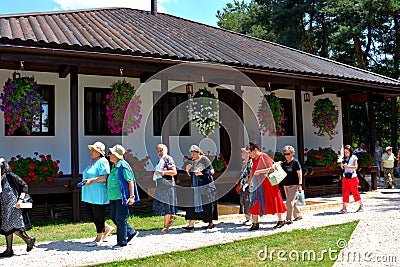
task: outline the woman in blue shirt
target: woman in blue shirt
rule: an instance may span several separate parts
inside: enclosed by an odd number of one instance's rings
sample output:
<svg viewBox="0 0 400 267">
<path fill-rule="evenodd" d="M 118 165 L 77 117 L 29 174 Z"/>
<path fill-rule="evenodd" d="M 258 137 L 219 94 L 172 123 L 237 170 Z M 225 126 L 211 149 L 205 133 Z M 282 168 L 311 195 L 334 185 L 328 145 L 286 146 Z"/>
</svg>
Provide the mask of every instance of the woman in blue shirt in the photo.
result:
<svg viewBox="0 0 400 267">
<path fill-rule="evenodd" d="M 105 209 L 109 202 L 106 184 L 107 178 L 110 172 L 110 168 L 108 160 L 105 157 L 105 145 L 100 142 L 88 146 L 92 160 L 91 164 L 83 171 L 83 182 L 86 182 L 82 188 L 82 201 L 87 203 L 88 209 L 88 214 L 91 220 L 96 226 L 97 235 L 94 241 L 87 244 L 89 247 L 100 246 L 102 242 L 114 229 L 114 228 L 105 222 Z"/>
</svg>

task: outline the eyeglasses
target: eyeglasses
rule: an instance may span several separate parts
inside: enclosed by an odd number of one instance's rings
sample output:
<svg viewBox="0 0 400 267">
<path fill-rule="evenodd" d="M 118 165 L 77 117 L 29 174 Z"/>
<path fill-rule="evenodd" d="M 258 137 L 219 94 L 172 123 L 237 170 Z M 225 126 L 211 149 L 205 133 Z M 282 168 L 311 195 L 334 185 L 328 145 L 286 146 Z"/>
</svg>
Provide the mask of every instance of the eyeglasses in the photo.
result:
<svg viewBox="0 0 400 267">
<path fill-rule="evenodd" d="M 157 150 L 157 152 L 160 152 L 158 153 L 163 152 L 162 148 L 161 150 Z"/>
<path fill-rule="evenodd" d="M 292 154 L 290 153 L 283 153 L 285 156 L 290 155 Z"/>
<path fill-rule="evenodd" d="M 200 151 L 196 150 L 192 150 L 189 152 L 193 152 L 198 153 Z"/>
</svg>

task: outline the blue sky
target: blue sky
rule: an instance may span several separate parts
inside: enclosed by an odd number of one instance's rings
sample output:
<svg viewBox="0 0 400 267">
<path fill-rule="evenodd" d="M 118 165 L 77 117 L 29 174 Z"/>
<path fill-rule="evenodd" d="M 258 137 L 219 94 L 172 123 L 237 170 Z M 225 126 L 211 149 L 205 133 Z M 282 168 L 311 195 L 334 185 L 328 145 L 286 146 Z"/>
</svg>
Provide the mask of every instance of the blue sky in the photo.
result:
<svg viewBox="0 0 400 267">
<path fill-rule="evenodd" d="M 76 0 L 15 0 L 11 1 L 1 0 L 0 14 L 35 12 L 60 10 L 73 9 L 82 9 L 102 7 L 127 7 L 148 10 L 150 10 L 150 0 Z M 158 0 L 158 11 L 210 25 L 216 26 L 217 20 L 216 16 L 217 10 L 222 10 L 226 5 L 226 3 L 233 3 L 234 0 Z M 250 0 L 246 0 L 248 3 Z"/>
</svg>

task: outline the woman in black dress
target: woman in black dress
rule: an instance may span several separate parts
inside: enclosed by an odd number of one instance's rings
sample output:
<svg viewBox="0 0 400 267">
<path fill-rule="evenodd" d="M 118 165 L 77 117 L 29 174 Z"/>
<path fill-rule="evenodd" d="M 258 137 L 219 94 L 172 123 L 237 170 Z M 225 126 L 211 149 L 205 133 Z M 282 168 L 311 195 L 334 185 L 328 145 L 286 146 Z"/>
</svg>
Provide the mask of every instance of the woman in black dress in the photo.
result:
<svg viewBox="0 0 400 267">
<path fill-rule="evenodd" d="M 193 163 L 186 166 L 186 172 L 192 178 L 193 196 L 193 207 L 188 207 L 186 210 L 185 220 L 189 220 L 189 225 L 182 228 L 185 231 L 194 231 L 194 220 L 202 220 L 208 224 L 204 229 L 211 229 L 214 227 L 213 220 L 218 220 L 217 199 L 216 188 L 213 179 L 214 170 L 210 161 L 205 155 L 203 155 L 199 147 L 193 144 L 190 148 L 190 154 L 193 160 Z"/>
<path fill-rule="evenodd" d="M 26 251 L 28 252 L 32 250 L 36 241 L 35 237 L 29 237 L 26 232 L 32 228 L 27 212 L 19 207 L 28 191 L 28 186 L 25 181 L 11 171 L 6 161 L 2 158 L 0 158 L 1 177 L 0 202 L 1 215 L 0 234 L 5 235 L 7 248 L 4 252 L 0 253 L 0 257 L 11 257 L 14 253 L 12 249 L 13 234 L 15 234 L 24 240 L 27 245 Z"/>
</svg>

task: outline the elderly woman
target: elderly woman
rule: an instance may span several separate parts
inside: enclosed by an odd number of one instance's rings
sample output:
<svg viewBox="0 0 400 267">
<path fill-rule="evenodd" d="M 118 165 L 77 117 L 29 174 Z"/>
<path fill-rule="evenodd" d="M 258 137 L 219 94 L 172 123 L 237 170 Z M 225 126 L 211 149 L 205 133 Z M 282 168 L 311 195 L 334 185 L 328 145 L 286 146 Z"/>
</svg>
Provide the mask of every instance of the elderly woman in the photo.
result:
<svg viewBox="0 0 400 267">
<path fill-rule="evenodd" d="M 108 195 L 111 205 L 110 216 L 112 220 L 117 227 L 117 244 L 112 247 L 114 249 L 118 249 L 127 245 L 132 239 L 138 235 L 138 231 L 134 230 L 127 221 L 129 214 L 129 206 L 140 200 L 139 197 L 137 185 L 134 177 L 134 173 L 128 163 L 124 160 L 125 148 L 118 144 L 111 148 L 109 154 L 110 160 L 114 165 L 108 177 L 107 182 Z"/>
<path fill-rule="evenodd" d="M 294 158 L 295 150 L 293 147 L 288 145 L 283 148 L 283 152 L 286 160 L 282 164 L 282 169 L 288 174 L 283 181 L 284 189 L 286 197 L 286 206 L 287 210 L 286 217 L 286 224 L 292 224 L 292 218 L 294 218 L 294 221 L 301 220 L 302 217 L 298 208 L 297 207 L 297 202 L 296 200 L 297 192 L 301 192 L 302 188 L 302 175 L 301 166 L 298 160 Z"/>
<path fill-rule="evenodd" d="M 203 155 L 199 147 L 193 144 L 190 148 L 190 154 L 193 160 L 193 164 L 188 164 L 186 167 L 186 172 L 192 179 L 192 185 L 194 193 L 193 195 L 194 199 L 194 207 L 188 207 L 186 210 L 185 220 L 189 220 L 189 225 L 182 228 L 185 231 L 194 231 L 194 220 L 204 220 L 202 221 L 209 224 L 202 228 L 211 229 L 214 227 L 213 220 L 218 220 L 218 214 L 216 196 L 216 188 L 213 179 L 214 170 L 210 161 L 205 155 Z"/>
<path fill-rule="evenodd" d="M 32 250 L 36 241 L 35 237 L 29 237 L 26 231 L 32 228 L 27 212 L 23 209 L 20 208 L 21 203 L 28 191 L 28 186 L 25 181 L 11 171 L 6 161 L 2 158 L 0 158 L 1 179 L 0 188 L 0 203 L 1 215 L 0 234 L 5 235 L 7 247 L 4 252 L 0 253 L 0 257 L 11 257 L 14 253 L 12 248 L 13 234 L 15 234 L 24 240 L 27 245 L 26 251 L 28 252 Z"/>
<path fill-rule="evenodd" d="M 248 213 L 249 208 L 251 200 L 251 197 L 250 186 L 248 186 L 247 182 L 250 176 L 252 167 L 252 161 L 250 157 L 249 156 L 249 150 L 245 148 L 241 148 L 242 156 L 242 173 L 239 180 L 240 186 L 240 205 L 244 214 L 245 214 L 245 219 L 246 219 L 243 223 L 244 225 L 249 226 L 252 224 L 251 218 L 251 214 Z"/>
<path fill-rule="evenodd" d="M 258 218 L 260 215 L 277 214 L 278 218 L 278 223 L 272 228 L 281 228 L 285 223 L 282 219 L 282 215 L 286 210 L 278 185 L 272 186 L 266 176 L 268 173 L 273 171 L 273 160 L 266 154 L 260 151 L 259 144 L 255 141 L 249 141 L 249 148 L 250 152 L 249 154 L 252 159 L 253 163 L 251 175 L 247 183 L 252 185 L 252 193 L 251 202 L 249 210 L 249 213 L 253 215 L 253 223 L 249 231 L 258 230 L 259 228 Z"/>
<path fill-rule="evenodd" d="M 342 188 L 343 208 L 337 213 L 343 214 L 347 213 L 347 206 L 349 202 L 350 192 L 352 193 L 354 200 L 359 202 L 359 207 L 357 212 L 361 212 L 364 210 L 360 195 L 358 191 L 358 187 L 359 183 L 358 177 L 356 171 L 358 168 L 358 159 L 356 155 L 354 155 L 353 148 L 349 145 L 344 146 L 344 155 L 343 159 L 341 163 L 341 167 L 344 171 L 342 179 Z"/>
<path fill-rule="evenodd" d="M 154 213 L 164 217 L 164 228 L 160 232 L 160 234 L 164 234 L 168 232 L 170 226 L 175 219 L 173 215 L 177 213 L 177 202 L 174 177 L 177 173 L 175 162 L 171 156 L 167 154 L 168 150 L 167 146 L 163 144 L 158 144 L 156 147 L 159 158 L 154 177 L 156 181 L 156 189 L 153 202 L 153 211 Z"/>
<path fill-rule="evenodd" d="M 105 222 L 106 212 L 106 206 L 109 202 L 106 184 L 107 177 L 110 172 L 110 168 L 108 160 L 105 157 L 105 146 L 102 142 L 98 142 L 88 146 L 92 160 L 89 166 L 87 166 L 83 172 L 83 182 L 85 183 L 82 189 L 82 202 L 86 202 L 88 215 L 96 227 L 97 235 L 94 241 L 87 245 L 91 247 L 96 246 L 100 246 L 101 244 L 114 229 L 114 228 Z"/>
</svg>

